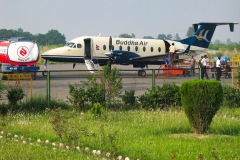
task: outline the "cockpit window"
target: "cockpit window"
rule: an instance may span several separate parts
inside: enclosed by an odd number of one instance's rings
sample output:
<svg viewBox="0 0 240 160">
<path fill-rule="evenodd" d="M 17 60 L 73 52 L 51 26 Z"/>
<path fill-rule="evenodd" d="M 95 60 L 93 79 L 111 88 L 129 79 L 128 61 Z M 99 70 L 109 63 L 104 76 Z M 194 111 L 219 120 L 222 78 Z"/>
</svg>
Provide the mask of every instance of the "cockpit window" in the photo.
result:
<svg viewBox="0 0 240 160">
<path fill-rule="evenodd" d="M 81 48 L 83 46 L 81 44 L 77 44 L 77 48 Z"/>
<path fill-rule="evenodd" d="M 71 48 L 76 44 L 72 42 L 68 42 L 65 46 L 67 46 Z"/>
</svg>

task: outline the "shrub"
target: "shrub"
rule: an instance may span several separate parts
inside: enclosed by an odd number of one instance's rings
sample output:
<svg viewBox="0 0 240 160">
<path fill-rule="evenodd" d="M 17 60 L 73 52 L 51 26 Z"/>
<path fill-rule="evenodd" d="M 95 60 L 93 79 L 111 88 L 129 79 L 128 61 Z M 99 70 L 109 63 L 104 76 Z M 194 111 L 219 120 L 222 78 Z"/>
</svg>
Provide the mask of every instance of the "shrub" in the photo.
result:
<svg viewBox="0 0 240 160">
<path fill-rule="evenodd" d="M 134 95 L 135 94 L 135 90 L 131 90 L 129 91 L 125 91 L 125 94 L 121 96 L 121 98 L 125 106 L 135 106 L 136 98 Z"/>
<path fill-rule="evenodd" d="M 225 85 L 224 87 L 223 85 L 223 106 L 231 108 L 235 108 L 240 107 L 240 89 L 234 88 L 230 86 Z"/>
<path fill-rule="evenodd" d="M 90 112 L 95 115 L 102 115 L 104 113 L 104 109 L 102 105 L 99 103 L 94 103 L 93 107 L 91 108 Z"/>
<path fill-rule="evenodd" d="M 2 80 L 0 79 L 0 93 L 5 89 L 4 84 L 2 83 Z M 0 94 L 0 99 L 2 98 L 2 95 Z M 0 77 L 1 78 L 1 77 Z"/>
<path fill-rule="evenodd" d="M 46 101 L 46 96 L 42 95 L 35 95 L 29 98 L 24 99 L 19 105 L 18 111 L 26 112 L 30 113 L 31 111 L 32 113 L 41 112 L 45 111 L 48 106 L 47 99 Z M 50 105 L 50 109 L 56 108 L 69 109 L 71 108 L 71 106 L 62 100 L 51 98 Z"/>
<path fill-rule="evenodd" d="M 180 103 L 180 97 L 179 86 L 173 83 L 174 84 L 170 84 L 164 83 L 162 87 L 158 86 L 156 86 L 151 90 L 149 90 L 142 95 L 138 96 L 138 101 L 139 101 L 142 108 L 149 109 L 155 109 L 159 108 L 161 109 L 165 109 L 171 106 L 178 106 Z"/>
<path fill-rule="evenodd" d="M 76 109 L 83 110 L 84 108 L 84 102 L 87 100 L 86 93 L 85 89 L 82 87 L 78 89 L 76 84 L 74 88 L 74 86 L 69 84 L 69 93 L 71 97 L 68 97 L 68 100 L 71 101 L 69 102 L 73 104 Z"/>
<path fill-rule="evenodd" d="M 23 98 L 25 94 L 23 93 L 23 89 L 20 87 L 15 87 L 17 88 L 12 88 L 9 90 L 8 91 L 7 96 L 9 103 L 10 108 L 9 108 L 11 111 L 16 110 L 18 109 L 17 102 L 22 99 L 23 99 Z"/>
<path fill-rule="evenodd" d="M 7 104 L 3 103 L 1 103 L 0 106 L 0 114 L 5 116 L 7 114 L 8 110 Z"/>
<path fill-rule="evenodd" d="M 206 132 L 208 129 L 211 123 L 214 116 L 220 107 L 220 105 L 223 99 L 223 91 L 221 83 L 217 81 L 213 80 L 203 81 L 205 80 L 191 80 L 189 81 L 185 81 L 182 85 L 180 89 L 181 95 L 181 101 L 186 115 L 188 119 L 194 133 L 202 134 Z"/>
</svg>

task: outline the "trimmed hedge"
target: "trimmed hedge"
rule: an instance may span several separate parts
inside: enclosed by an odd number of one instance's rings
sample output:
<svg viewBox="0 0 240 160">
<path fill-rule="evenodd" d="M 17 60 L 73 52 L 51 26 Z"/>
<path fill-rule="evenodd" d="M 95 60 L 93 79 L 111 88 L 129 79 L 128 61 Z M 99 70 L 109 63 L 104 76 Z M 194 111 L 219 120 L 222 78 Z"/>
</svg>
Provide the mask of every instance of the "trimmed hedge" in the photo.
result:
<svg viewBox="0 0 240 160">
<path fill-rule="evenodd" d="M 223 100 L 223 89 L 221 83 L 217 81 L 213 80 L 188 80 L 190 81 L 185 81 L 180 88 L 181 98 L 181 102 L 185 113 L 189 121 L 191 126 L 194 133 L 202 134 L 206 132 L 208 130 L 214 116 L 220 107 L 221 104 Z"/>
</svg>

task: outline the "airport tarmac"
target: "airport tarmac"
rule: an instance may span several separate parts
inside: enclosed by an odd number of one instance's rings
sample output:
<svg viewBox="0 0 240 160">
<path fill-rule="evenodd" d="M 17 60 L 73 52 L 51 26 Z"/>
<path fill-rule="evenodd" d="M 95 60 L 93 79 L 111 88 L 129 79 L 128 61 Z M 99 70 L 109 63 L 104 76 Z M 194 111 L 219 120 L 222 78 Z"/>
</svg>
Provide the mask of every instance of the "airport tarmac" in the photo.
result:
<svg viewBox="0 0 240 160">
<path fill-rule="evenodd" d="M 123 86 L 122 93 L 126 90 L 135 90 L 135 95 L 138 96 L 144 94 L 147 90 L 152 88 L 155 79 L 155 84 L 160 86 L 165 83 L 174 83 L 179 86 L 186 80 L 195 79 L 199 79 L 199 75 L 193 76 L 188 77 L 188 76 L 184 77 L 183 75 L 176 75 L 168 77 L 163 75 L 159 76 L 154 79 L 152 77 L 152 69 L 155 69 L 155 76 L 158 72 L 159 66 L 149 66 L 146 71 L 147 75 L 143 77 L 138 77 L 138 69 L 131 66 L 113 65 L 111 68 L 116 67 L 120 69 L 120 76 L 123 82 Z M 50 72 L 50 92 L 51 96 L 58 99 L 67 100 L 67 97 L 69 97 L 69 84 L 78 86 L 78 89 L 82 85 L 82 81 L 87 81 L 87 77 L 90 73 L 86 68 L 85 64 L 77 64 L 74 69 L 72 64 L 54 64 L 48 65 L 48 69 Z M 42 65 L 39 72 L 37 72 L 36 80 L 32 80 L 32 91 L 30 89 L 30 80 L 21 80 L 21 85 L 24 89 L 27 96 L 30 96 L 31 91 L 32 95 L 41 94 L 45 95 L 47 92 L 47 78 L 41 75 L 44 70 L 44 66 Z M 221 84 L 232 85 L 232 79 L 230 78 L 221 78 Z M 11 81 L 9 86 L 14 86 L 15 81 Z M 97 69 L 101 71 L 101 67 L 97 65 Z M 5 79 L 4 83 L 7 87 L 8 83 Z M 210 73 L 209 75 L 210 79 L 211 77 Z"/>
</svg>

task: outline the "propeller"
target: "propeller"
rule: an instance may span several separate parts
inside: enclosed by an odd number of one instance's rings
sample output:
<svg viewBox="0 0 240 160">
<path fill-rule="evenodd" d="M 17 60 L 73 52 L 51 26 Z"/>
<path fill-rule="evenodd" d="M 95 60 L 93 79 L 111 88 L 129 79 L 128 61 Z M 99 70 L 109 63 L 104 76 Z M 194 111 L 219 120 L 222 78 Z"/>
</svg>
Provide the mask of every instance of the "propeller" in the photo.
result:
<svg viewBox="0 0 240 160">
<path fill-rule="evenodd" d="M 109 57 L 108 64 L 111 70 L 112 60 L 113 56 L 112 58 L 113 54 L 112 56 L 112 38 L 110 35 L 109 40 L 109 52 L 107 53 Z"/>
</svg>

